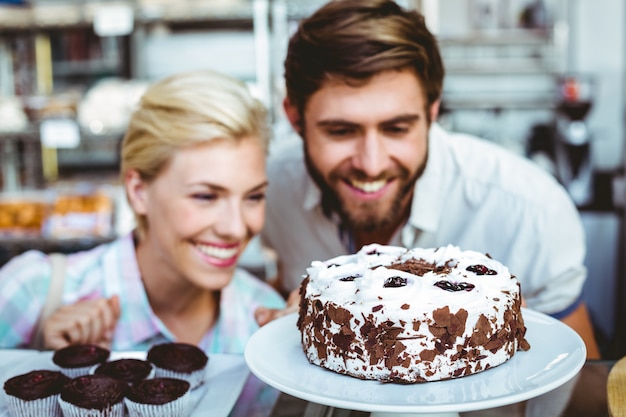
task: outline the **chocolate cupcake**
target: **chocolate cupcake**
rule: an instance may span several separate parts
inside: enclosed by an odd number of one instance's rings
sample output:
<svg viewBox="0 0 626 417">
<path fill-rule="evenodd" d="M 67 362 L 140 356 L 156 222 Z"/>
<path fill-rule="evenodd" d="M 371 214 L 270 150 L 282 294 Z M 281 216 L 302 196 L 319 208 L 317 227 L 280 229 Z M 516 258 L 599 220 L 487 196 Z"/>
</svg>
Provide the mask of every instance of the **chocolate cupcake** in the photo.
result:
<svg viewBox="0 0 626 417">
<path fill-rule="evenodd" d="M 129 417 L 182 417 L 188 415 L 190 385 L 187 381 L 174 378 L 154 378 L 140 381 L 129 389 L 127 396 L 124 401 L 128 410 Z"/>
<path fill-rule="evenodd" d="M 90 417 L 124 417 L 125 411 L 124 402 L 124 398 L 127 392 L 128 386 L 126 382 L 102 375 L 92 375 L 85 375 L 74 378 L 65 384 L 61 391 L 59 401 L 64 417 L 79 417 L 87 415 Z"/>
<path fill-rule="evenodd" d="M 150 377 L 153 372 L 153 368 L 150 362 L 145 360 L 129 358 L 122 358 L 97 365 L 94 369 L 93 373 L 99 375 L 106 375 L 126 382 L 130 384 L 134 384 L 140 381 Z"/>
<path fill-rule="evenodd" d="M 147 360 L 152 363 L 155 369 L 155 377 L 165 377 L 182 379 L 188 381 L 193 389 L 203 383 L 204 379 L 206 366 L 208 362 L 208 357 L 201 349 L 194 345 L 183 343 L 165 343 L 152 346 L 148 352 L 147 356 Z"/>
<path fill-rule="evenodd" d="M 71 378 L 88 374 L 91 369 L 96 365 L 106 362 L 110 355 L 110 351 L 96 345 L 86 344 L 80 344 L 76 345 L 71 345 L 55 351 L 52 358 L 54 363 L 59 367 L 62 372 Z"/>
<path fill-rule="evenodd" d="M 6 394 L 6 403 L 11 416 L 41 416 L 62 417 L 62 412 L 58 403 L 58 399 L 62 388 L 70 379 L 61 372 L 49 370 L 34 370 L 30 372 L 12 377 L 5 381 L 4 386 L 4 390 Z"/>
</svg>

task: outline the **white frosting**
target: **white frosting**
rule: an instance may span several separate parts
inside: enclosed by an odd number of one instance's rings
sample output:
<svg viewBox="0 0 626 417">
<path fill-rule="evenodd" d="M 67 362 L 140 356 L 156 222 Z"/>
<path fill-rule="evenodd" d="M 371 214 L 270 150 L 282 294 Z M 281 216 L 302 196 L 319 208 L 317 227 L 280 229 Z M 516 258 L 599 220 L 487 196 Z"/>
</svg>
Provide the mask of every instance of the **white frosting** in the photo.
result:
<svg viewBox="0 0 626 417">
<path fill-rule="evenodd" d="M 442 299 L 452 308 L 482 304 L 485 300 L 500 297 L 503 291 L 518 292 L 517 281 L 512 278 L 507 268 L 500 263 L 480 253 L 471 251 L 461 251 L 459 247 L 451 246 L 434 249 L 410 249 L 372 244 L 364 247 L 357 254 L 340 256 L 324 262 L 314 261 L 307 271 L 310 280 L 306 290 L 306 297 L 313 296 L 340 304 L 351 302 L 359 304 L 385 303 L 388 307 L 390 302 L 406 303 L 433 306 L 442 304 Z M 430 271 L 421 277 L 401 271 L 378 267 L 413 258 L 422 259 L 440 266 L 445 266 L 447 262 L 456 265 L 447 276 Z M 449 292 L 437 287 L 435 283 L 443 280 L 455 283 L 466 282 L 476 286 L 470 291 Z M 483 265 L 495 271 L 497 275 L 481 275 L 465 270 L 472 265 Z M 384 284 L 387 279 L 396 276 L 406 278 L 407 286 L 386 288 Z M 342 281 L 341 277 L 358 277 L 351 281 Z M 369 255 L 375 251 L 378 255 Z"/>
<path fill-rule="evenodd" d="M 354 255 L 340 256 L 323 262 L 315 260 L 307 270 L 308 276 L 304 296 L 308 303 L 305 310 L 299 313 L 312 317 L 321 314 L 312 304 L 344 308 L 352 314 L 349 326 L 355 337 L 350 347 L 355 350 L 338 352 L 331 340 L 333 335 L 341 332 L 341 326 L 325 317 L 323 329 L 317 328 L 309 321 L 302 330 L 303 346 L 310 361 L 335 371 L 369 379 L 388 380 L 390 376 L 408 382 L 445 379 L 457 376 L 454 371 L 470 374 L 500 364 L 510 358 L 518 347 L 516 339 L 500 349 L 485 349 L 481 346 L 472 348 L 474 353 L 480 350 L 479 360 L 460 360 L 454 357 L 460 350 L 468 349 L 466 341 L 471 339 L 481 316 L 488 319 L 491 326 L 489 337 L 502 328 L 509 329 L 511 323 L 505 323 L 504 315 L 515 306 L 519 312 L 519 283 L 504 265 L 478 252 L 462 250 L 455 246 L 427 249 L 408 249 L 390 246 L 367 245 Z M 410 365 L 381 366 L 379 362 L 372 365 L 367 352 L 363 352 L 368 342 L 366 337 L 361 338 L 361 327 L 365 321 L 377 327 L 389 322 L 402 331 L 395 339 L 403 341 L 403 356 L 412 358 Z M 431 361 L 419 360 L 421 352 L 441 349 L 441 340 L 433 335 L 429 328 L 435 321 L 433 312 L 447 306 L 452 316 L 462 310 L 467 314 L 463 334 L 453 337 L 454 346 L 445 354 L 438 355 Z M 437 267 L 446 267 L 446 273 L 429 271 L 420 276 L 385 267 L 395 263 L 401 263 L 412 259 L 422 260 Z M 448 291 L 435 284 L 442 281 L 455 285 L 461 283 L 474 285 L 470 290 Z M 406 280 L 406 285 L 385 287 L 385 281 L 395 277 Z M 489 274 L 479 274 L 466 269 L 476 265 L 481 265 L 491 270 Z M 318 349 L 325 344 L 329 346 L 321 359 L 318 354 Z M 321 330 L 327 340 L 315 342 Z"/>
</svg>

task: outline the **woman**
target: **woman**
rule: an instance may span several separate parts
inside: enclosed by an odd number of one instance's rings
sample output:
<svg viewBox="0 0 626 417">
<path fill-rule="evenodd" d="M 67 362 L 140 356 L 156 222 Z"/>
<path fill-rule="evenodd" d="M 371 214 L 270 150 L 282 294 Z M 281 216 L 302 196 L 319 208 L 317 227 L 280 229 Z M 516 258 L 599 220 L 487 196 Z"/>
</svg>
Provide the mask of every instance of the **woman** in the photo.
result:
<svg viewBox="0 0 626 417">
<path fill-rule="evenodd" d="M 269 141 L 265 110 L 240 81 L 212 72 L 202 71 L 174 75 L 154 84 L 147 90 L 132 117 L 122 144 L 121 175 L 128 201 L 136 217 L 136 229 L 130 234 L 91 250 L 71 255 L 67 259 L 61 307 L 45 321 L 43 328 L 44 348 L 54 349 L 77 343 L 94 343 L 107 346 L 114 350 L 144 350 L 153 344 L 170 340 L 197 344 L 208 353 L 242 353 L 247 339 L 258 327 L 253 314 L 258 306 L 282 308 L 284 301 L 272 288 L 237 267 L 237 261 L 246 246 L 263 227 L 266 189 L 265 158 Z M 45 301 L 51 274 L 50 259 L 42 252 L 29 251 L 8 263 L 0 272 L 0 347 L 26 347 L 34 337 L 36 323 Z"/>
</svg>

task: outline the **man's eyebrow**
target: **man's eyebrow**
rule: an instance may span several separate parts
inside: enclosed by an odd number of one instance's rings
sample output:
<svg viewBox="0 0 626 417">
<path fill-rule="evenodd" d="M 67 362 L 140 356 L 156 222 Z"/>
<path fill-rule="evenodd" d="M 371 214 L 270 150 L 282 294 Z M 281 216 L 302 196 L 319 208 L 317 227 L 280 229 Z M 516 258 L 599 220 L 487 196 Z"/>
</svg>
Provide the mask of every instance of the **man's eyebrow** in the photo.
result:
<svg viewBox="0 0 626 417">
<path fill-rule="evenodd" d="M 333 126 L 337 125 L 348 126 L 355 126 L 355 127 L 359 125 L 360 124 L 341 119 L 326 119 L 320 121 L 316 123 L 317 125 L 322 127 L 327 126 Z"/>
<path fill-rule="evenodd" d="M 421 116 L 418 114 L 404 114 L 382 122 L 381 124 L 386 124 L 405 123 L 410 123 L 419 120 Z"/>
<path fill-rule="evenodd" d="M 420 119 L 421 115 L 412 113 L 410 114 L 405 114 L 397 116 L 387 120 L 383 121 L 379 124 L 384 125 L 399 123 L 411 123 L 416 121 Z M 338 126 L 357 127 L 361 124 L 342 119 L 326 119 L 318 122 L 317 125 L 321 127 L 330 126 Z"/>
</svg>

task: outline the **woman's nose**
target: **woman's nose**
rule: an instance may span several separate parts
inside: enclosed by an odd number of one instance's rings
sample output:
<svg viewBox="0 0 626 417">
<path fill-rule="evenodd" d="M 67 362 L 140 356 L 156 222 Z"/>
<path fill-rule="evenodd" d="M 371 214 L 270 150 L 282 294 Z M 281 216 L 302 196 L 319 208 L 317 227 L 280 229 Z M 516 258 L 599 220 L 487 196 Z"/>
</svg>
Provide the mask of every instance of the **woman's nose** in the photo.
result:
<svg viewBox="0 0 626 417">
<path fill-rule="evenodd" d="M 232 203 L 234 204 L 226 204 L 217 223 L 216 231 L 221 235 L 240 239 L 246 236 L 247 230 L 246 223 L 241 204 Z"/>
</svg>

